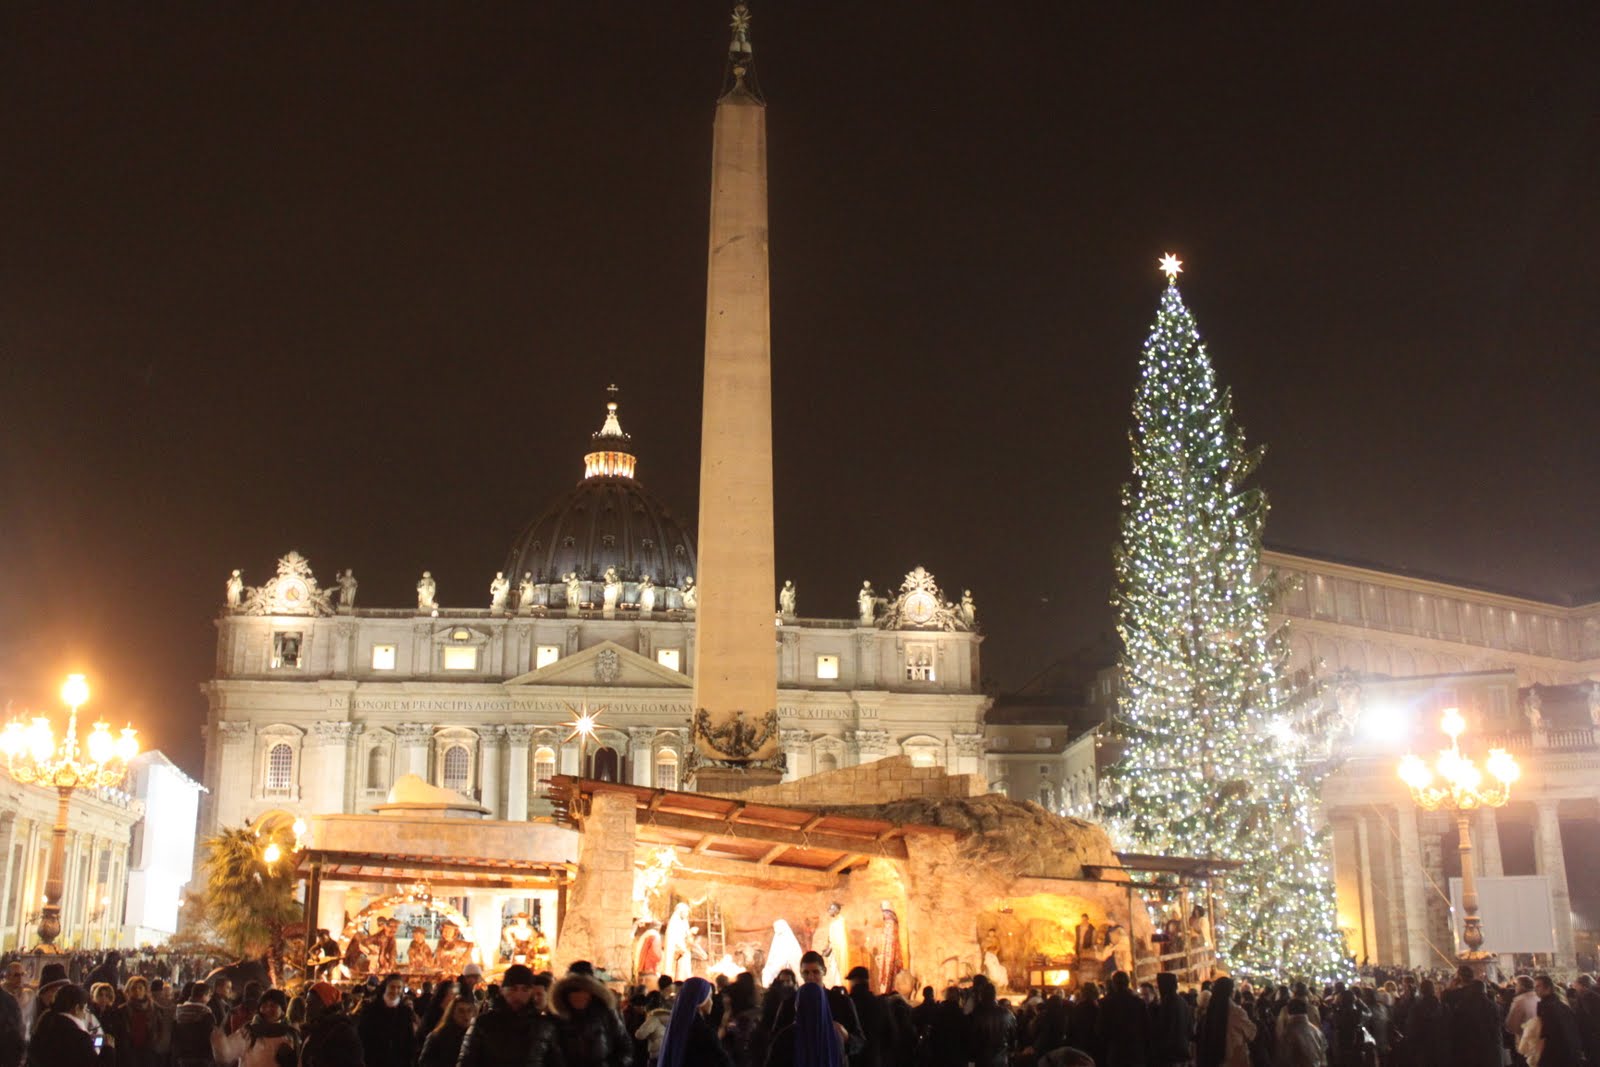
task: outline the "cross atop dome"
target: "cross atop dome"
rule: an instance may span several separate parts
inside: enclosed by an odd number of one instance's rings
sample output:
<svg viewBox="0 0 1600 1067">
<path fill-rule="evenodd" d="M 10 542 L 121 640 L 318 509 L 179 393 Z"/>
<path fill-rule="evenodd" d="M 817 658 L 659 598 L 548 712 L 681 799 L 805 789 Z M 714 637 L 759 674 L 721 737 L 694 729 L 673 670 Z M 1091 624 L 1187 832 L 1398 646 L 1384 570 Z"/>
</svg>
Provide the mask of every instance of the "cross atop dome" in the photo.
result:
<svg viewBox="0 0 1600 1067">
<path fill-rule="evenodd" d="M 606 403 L 606 415 L 600 430 L 591 435 L 592 451 L 585 455 L 585 478 L 608 477 L 633 478 L 637 461 L 631 450 L 631 437 L 622 429 L 618 415 L 618 387 L 613 383 L 606 388 L 611 399 Z"/>
<path fill-rule="evenodd" d="M 762 99 L 756 84 L 753 68 L 753 50 L 750 38 L 751 14 L 747 3 L 739 2 L 734 6 L 730 24 L 732 36 L 730 40 L 724 86 L 724 97 L 735 96 L 744 96 L 758 102 Z"/>
</svg>

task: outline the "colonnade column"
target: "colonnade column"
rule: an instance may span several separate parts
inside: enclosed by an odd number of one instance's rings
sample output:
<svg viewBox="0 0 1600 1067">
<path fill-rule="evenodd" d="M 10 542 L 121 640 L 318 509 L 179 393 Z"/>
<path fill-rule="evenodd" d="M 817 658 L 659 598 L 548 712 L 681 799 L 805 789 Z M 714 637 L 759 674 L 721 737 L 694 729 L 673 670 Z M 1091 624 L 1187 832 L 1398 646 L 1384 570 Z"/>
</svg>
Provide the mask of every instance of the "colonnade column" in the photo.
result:
<svg viewBox="0 0 1600 1067">
<path fill-rule="evenodd" d="M 504 728 L 508 746 L 508 759 L 506 819 L 510 821 L 525 821 L 528 817 L 529 777 L 529 746 L 534 727 L 526 724 L 512 724 Z M 478 920 L 474 917 L 475 926 Z"/>
<path fill-rule="evenodd" d="M 1553 921 L 1555 931 L 1557 966 L 1563 969 L 1575 965 L 1575 944 L 1571 910 L 1571 901 L 1559 823 L 1559 802 L 1555 800 L 1537 801 L 1536 852 L 1539 873 L 1548 878 Z"/>
<path fill-rule="evenodd" d="M 650 787 L 654 785 L 654 764 L 652 746 L 657 731 L 652 727 L 629 727 L 627 731 L 629 740 L 628 763 L 630 770 L 631 784 L 643 787 Z"/>
<path fill-rule="evenodd" d="M 340 813 L 344 812 L 346 771 L 348 766 L 348 746 L 359 725 L 346 721 L 316 722 L 305 740 L 306 765 L 301 776 L 303 804 L 310 813 Z"/>
<path fill-rule="evenodd" d="M 1374 963 L 1380 961 L 1372 860 L 1368 820 L 1363 812 L 1356 812 L 1353 817 L 1355 822 L 1360 885 L 1362 944 L 1364 958 Z"/>
<path fill-rule="evenodd" d="M 1397 808 L 1401 878 L 1407 958 L 1405 962 L 1408 967 L 1424 967 L 1430 964 L 1431 954 L 1428 946 L 1426 903 L 1422 874 L 1423 867 L 1421 844 L 1417 813 L 1414 805 L 1402 804 Z"/>
<path fill-rule="evenodd" d="M 506 808 L 502 795 L 501 759 L 506 728 L 500 726 L 485 726 L 479 730 L 480 762 L 479 781 L 480 803 L 490 811 L 490 818 L 503 819 Z"/>
<path fill-rule="evenodd" d="M 1498 878 L 1503 876 L 1504 871 L 1496 809 L 1485 807 L 1479 810 L 1474 836 L 1475 851 L 1480 858 L 1479 873 L 1486 877 Z"/>
<path fill-rule="evenodd" d="M 406 774 L 414 774 L 426 781 L 429 777 L 429 767 L 430 745 L 433 729 L 429 724 L 403 723 L 395 728 L 397 743 L 396 778 Z"/>
</svg>

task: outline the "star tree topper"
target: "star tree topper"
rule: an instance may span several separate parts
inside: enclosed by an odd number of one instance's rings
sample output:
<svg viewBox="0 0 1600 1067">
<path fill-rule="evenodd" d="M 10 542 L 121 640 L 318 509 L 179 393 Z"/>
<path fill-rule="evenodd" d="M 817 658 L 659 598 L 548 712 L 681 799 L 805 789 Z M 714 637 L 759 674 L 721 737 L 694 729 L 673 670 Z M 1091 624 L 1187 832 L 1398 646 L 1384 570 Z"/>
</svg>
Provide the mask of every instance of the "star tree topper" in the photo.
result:
<svg viewBox="0 0 1600 1067">
<path fill-rule="evenodd" d="M 1159 262 L 1159 269 L 1166 274 L 1170 282 L 1175 282 L 1177 274 L 1182 273 L 1182 264 L 1176 255 L 1171 253 L 1165 253 Z"/>
</svg>

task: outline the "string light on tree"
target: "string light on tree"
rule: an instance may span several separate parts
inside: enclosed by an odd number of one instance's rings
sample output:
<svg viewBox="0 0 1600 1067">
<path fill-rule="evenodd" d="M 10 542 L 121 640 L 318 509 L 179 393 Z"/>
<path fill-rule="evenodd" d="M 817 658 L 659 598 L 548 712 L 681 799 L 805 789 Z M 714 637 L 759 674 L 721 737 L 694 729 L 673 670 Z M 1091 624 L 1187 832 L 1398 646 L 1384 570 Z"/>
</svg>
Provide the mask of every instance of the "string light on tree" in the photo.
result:
<svg viewBox="0 0 1600 1067">
<path fill-rule="evenodd" d="M 1279 586 L 1259 565 L 1267 499 L 1247 483 L 1261 456 L 1246 447 L 1177 283 L 1183 263 L 1170 252 L 1158 261 L 1167 280 L 1153 330 L 1143 349 L 1133 410 L 1132 479 L 1124 488 L 1115 600 L 1119 609 L 1121 699 L 1112 731 L 1123 750 L 1105 776 L 1101 815 L 1139 850 L 1238 861 L 1243 865 L 1221 884 L 1220 914 L 1213 916 L 1218 948 L 1227 966 L 1246 974 L 1327 979 L 1350 974 L 1337 922 L 1324 841 L 1315 820 L 1315 784 L 1304 765 L 1284 671 L 1285 643 L 1268 619 Z"/>
</svg>

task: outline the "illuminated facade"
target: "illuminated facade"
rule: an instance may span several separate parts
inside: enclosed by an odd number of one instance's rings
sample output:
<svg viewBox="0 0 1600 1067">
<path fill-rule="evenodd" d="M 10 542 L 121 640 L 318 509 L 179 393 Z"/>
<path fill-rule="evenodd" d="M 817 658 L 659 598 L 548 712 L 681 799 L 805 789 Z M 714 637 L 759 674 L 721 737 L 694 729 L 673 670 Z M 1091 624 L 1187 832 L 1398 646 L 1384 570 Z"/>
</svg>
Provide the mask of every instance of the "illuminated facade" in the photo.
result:
<svg viewBox="0 0 1600 1067">
<path fill-rule="evenodd" d="M 637 461 L 612 404 L 583 469 L 584 481 L 522 532 L 503 571 L 512 591 L 490 591 L 480 607 L 347 608 L 319 586 L 307 560 L 291 553 L 264 586 L 238 592 L 218 620 L 217 677 L 204 687 L 210 703 L 201 836 L 281 810 L 304 815 L 370 811 L 400 775 L 410 773 L 475 798 L 497 818 L 523 820 L 545 813 L 544 786 L 553 775 L 579 773 L 579 744 L 562 725 L 581 706 L 605 709 L 586 752 L 584 774 L 632 784 L 673 787 L 688 771 L 694 654 L 693 541 L 634 477 Z M 774 614 L 774 658 L 780 681 L 777 718 L 788 779 L 899 754 L 958 773 L 982 772 L 984 697 L 979 686 L 981 636 L 919 567 L 893 597 L 873 598 L 854 619 Z"/>
</svg>

